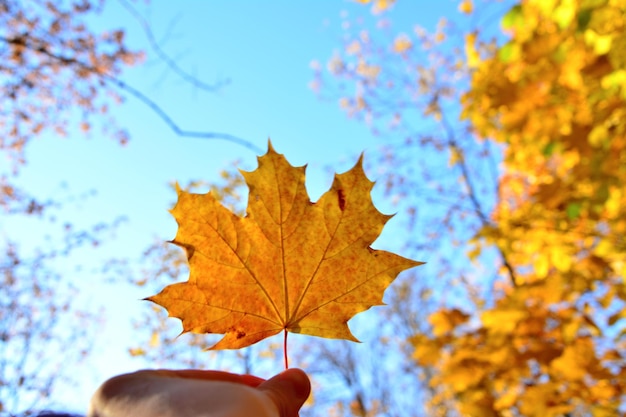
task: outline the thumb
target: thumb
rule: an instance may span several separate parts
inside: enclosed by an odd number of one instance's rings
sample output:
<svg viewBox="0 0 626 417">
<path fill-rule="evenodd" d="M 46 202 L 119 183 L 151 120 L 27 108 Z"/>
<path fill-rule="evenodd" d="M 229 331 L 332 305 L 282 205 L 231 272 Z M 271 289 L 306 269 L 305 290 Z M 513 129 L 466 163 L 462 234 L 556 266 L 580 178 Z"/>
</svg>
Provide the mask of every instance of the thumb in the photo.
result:
<svg viewBox="0 0 626 417">
<path fill-rule="evenodd" d="M 307 399 L 311 390 L 311 385 L 308 377 L 304 371 L 296 368 L 291 368 L 275 376 L 259 385 L 258 388 L 266 393 L 278 407 L 280 417 L 296 417 L 300 408 Z"/>
</svg>

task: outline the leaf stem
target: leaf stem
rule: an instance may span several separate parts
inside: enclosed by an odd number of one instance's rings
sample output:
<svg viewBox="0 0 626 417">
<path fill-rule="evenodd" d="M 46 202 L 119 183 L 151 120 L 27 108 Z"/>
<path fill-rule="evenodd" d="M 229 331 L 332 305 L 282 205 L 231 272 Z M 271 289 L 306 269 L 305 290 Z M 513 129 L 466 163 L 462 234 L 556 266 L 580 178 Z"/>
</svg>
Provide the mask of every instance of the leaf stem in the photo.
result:
<svg viewBox="0 0 626 417">
<path fill-rule="evenodd" d="M 284 343 L 283 347 L 284 353 L 284 357 L 285 369 L 288 369 L 289 367 L 288 361 L 287 340 L 287 336 L 288 334 L 287 329 L 284 329 Z"/>
</svg>

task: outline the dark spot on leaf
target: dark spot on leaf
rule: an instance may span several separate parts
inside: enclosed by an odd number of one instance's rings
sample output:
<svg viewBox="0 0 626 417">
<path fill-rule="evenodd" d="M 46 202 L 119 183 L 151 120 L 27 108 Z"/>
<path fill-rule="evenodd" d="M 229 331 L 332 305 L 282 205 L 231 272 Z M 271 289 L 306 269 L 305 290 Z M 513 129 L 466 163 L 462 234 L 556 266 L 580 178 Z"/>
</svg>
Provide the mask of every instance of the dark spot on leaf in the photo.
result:
<svg viewBox="0 0 626 417">
<path fill-rule="evenodd" d="M 237 330 L 236 333 L 236 338 L 239 339 L 243 338 L 246 334 L 243 330 Z"/>
<path fill-rule="evenodd" d="M 341 189 L 339 189 L 338 192 L 338 201 L 339 207 L 341 211 L 344 211 L 346 202 L 344 191 Z"/>
</svg>

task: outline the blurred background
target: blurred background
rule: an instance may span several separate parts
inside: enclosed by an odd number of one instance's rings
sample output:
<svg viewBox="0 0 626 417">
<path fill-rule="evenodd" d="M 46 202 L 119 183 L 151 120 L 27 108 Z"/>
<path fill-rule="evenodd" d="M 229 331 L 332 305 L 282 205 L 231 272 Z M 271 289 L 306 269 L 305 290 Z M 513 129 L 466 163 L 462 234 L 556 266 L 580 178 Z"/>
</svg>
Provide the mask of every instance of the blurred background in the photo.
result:
<svg viewBox="0 0 626 417">
<path fill-rule="evenodd" d="M 142 368 L 199 368 L 251 373 L 267 378 L 282 370 L 282 335 L 236 351 L 205 351 L 221 336 L 182 334 L 180 322 L 144 299 L 169 284 L 188 279 L 184 251 L 166 242 L 176 235 L 176 223 L 168 211 L 176 201 L 175 184 L 195 192 L 213 191 L 225 206 L 244 216 L 248 191 L 238 170 L 253 170 L 269 142 L 295 166 L 307 165 L 307 188 L 313 202 L 330 187 L 334 173 L 349 170 L 363 153 L 366 174 L 376 182 L 372 200 L 382 213 L 395 214 L 373 246 L 428 263 L 401 274 L 385 293 L 386 306 L 372 308 L 348 323 L 361 344 L 297 335 L 289 337 L 290 366 L 303 368 L 313 378 L 313 392 L 301 416 L 610 416 L 623 414 L 626 367 L 624 357 L 626 242 L 626 124 L 626 6 L 618 0 L 428 1 L 247 2 L 95 0 L 0 0 L 0 335 L 0 416 L 35 415 L 44 408 L 84 413 L 91 393 L 108 377 Z"/>
</svg>

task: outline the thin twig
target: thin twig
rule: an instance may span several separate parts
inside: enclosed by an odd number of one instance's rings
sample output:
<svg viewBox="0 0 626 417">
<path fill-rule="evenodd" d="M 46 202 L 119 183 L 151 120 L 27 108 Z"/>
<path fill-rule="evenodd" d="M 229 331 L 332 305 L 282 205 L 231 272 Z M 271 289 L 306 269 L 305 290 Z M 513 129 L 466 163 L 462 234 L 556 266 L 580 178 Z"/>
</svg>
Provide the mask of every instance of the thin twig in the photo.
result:
<svg viewBox="0 0 626 417">
<path fill-rule="evenodd" d="M 126 0 L 118 0 L 137 21 L 141 26 L 149 42 L 150 46 L 162 61 L 180 77 L 186 82 L 196 87 L 207 91 L 214 92 L 231 82 L 228 79 L 220 81 L 213 85 L 205 83 L 197 78 L 189 74 L 179 67 L 175 61 L 167 54 L 163 50 L 159 45 L 155 38 L 150 26 L 144 17 Z"/>
<path fill-rule="evenodd" d="M 454 152 L 456 152 L 461 170 L 461 175 L 468 189 L 469 198 L 474 208 L 474 212 L 478 215 L 483 227 L 493 227 L 492 223 L 484 212 L 480 202 L 478 199 L 476 191 L 470 178 L 469 170 L 461 148 L 456 140 L 455 135 L 451 126 L 445 117 L 445 116 L 442 112 L 441 117 L 442 124 L 447 136 L 447 142 Z M 507 256 L 503 249 L 497 245 L 496 246 L 502 262 L 508 273 L 513 286 L 517 286 L 516 273 Z"/>
<path fill-rule="evenodd" d="M 240 145 L 253 151 L 258 154 L 264 153 L 259 147 L 246 140 L 227 133 L 217 132 L 195 131 L 184 130 L 179 127 L 166 112 L 151 99 L 141 92 L 120 80 L 116 78 L 105 75 L 103 78 L 130 94 L 142 102 L 152 110 L 169 126 L 172 131 L 179 136 L 200 138 L 204 139 L 225 140 Z"/>
<path fill-rule="evenodd" d="M 23 38 L 7 38 L 0 35 L 0 41 L 10 44 L 17 45 L 24 47 L 58 61 L 69 66 L 75 66 L 88 71 L 103 80 L 138 99 L 147 106 L 154 112 L 169 126 L 172 131 L 179 136 L 200 138 L 204 139 L 223 140 L 240 145 L 258 154 L 264 153 L 262 150 L 251 142 L 236 136 L 230 134 L 219 132 L 192 131 L 181 129 L 167 113 L 155 102 L 142 92 L 122 81 L 116 77 L 100 71 L 89 65 L 70 57 L 60 55 L 50 52 L 45 46 L 41 45 L 37 46 L 31 45 Z"/>
</svg>

